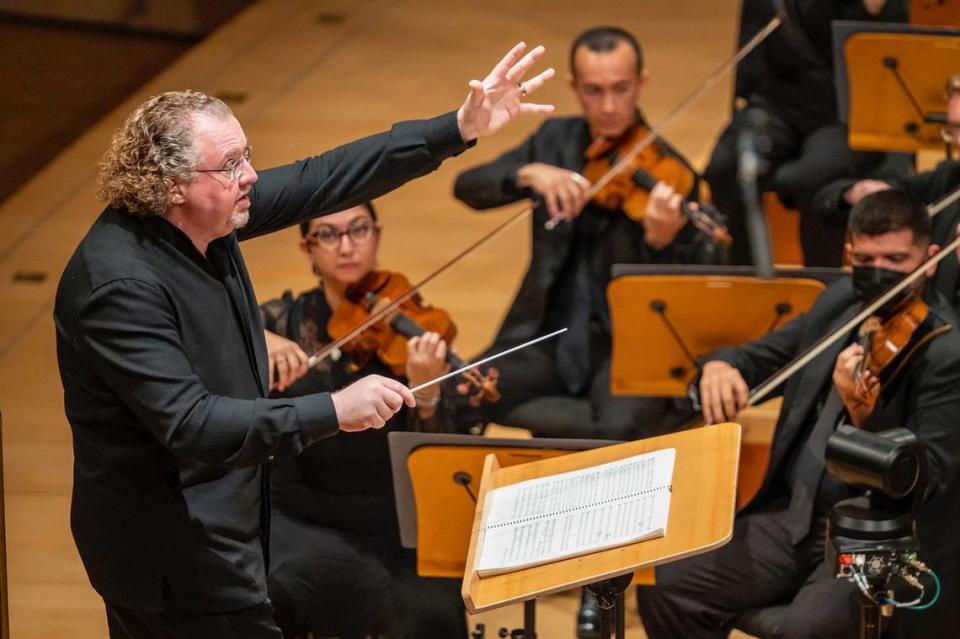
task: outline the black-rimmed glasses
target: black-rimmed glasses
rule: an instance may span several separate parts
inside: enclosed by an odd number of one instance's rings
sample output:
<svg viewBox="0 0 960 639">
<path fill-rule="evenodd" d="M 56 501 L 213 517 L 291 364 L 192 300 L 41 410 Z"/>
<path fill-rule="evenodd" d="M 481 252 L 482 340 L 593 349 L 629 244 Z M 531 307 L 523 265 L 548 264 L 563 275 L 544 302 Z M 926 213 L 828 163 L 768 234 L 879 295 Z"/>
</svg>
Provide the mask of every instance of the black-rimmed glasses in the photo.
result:
<svg viewBox="0 0 960 639">
<path fill-rule="evenodd" d="M 334 227 L 329 225 L 322 226 L 315 231 L 305 236 L 307 242 L 329 249 L 335 249 L 340 243 L 344 236 L 348 236 L 354 244 L 363 244 L 370 240 L 378 226 L 367 220 L 362 220 L 350 224 L 346 230 L 341 231 Z"/>
</svg>

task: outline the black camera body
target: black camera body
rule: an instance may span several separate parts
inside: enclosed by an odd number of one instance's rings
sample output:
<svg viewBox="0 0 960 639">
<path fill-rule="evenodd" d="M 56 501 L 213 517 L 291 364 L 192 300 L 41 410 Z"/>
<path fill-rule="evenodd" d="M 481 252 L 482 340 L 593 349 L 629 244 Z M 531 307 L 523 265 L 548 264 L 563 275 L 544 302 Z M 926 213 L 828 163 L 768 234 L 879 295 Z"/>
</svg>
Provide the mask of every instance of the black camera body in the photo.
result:
<svg viewBox="0 0 960 639">
<path fill-rule="evenodd" d="M 828 520 L 827 543 L 825 559 L 838 578 L 862 578 L 874 588 L 882 588 L 891 576 L 899 573 L 901 567 L 916 562 L 919 543 L 916 537 L 913 511 L 926 486 L 925 449 L 911 430 L 899 428 L 874 433 L 843 425 L 829 438 L 825 455 L 827 470 L 845 483 L 869 490 L 868 495 L 841 501 L 833 509 Z"/>
</svg>

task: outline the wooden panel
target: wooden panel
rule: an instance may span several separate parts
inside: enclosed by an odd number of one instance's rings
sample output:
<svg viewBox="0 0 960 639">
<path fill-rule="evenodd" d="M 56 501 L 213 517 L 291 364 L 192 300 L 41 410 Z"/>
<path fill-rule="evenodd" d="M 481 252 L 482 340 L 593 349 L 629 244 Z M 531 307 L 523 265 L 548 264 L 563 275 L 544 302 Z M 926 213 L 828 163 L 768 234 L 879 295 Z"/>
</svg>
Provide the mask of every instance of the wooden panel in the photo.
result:
<svg viewBox="0 0 960 639">
<path fill-rule="evenodd" d="M 611 282 L 607 290 L 612 322 L 613 346 L 611 369 L 611 392 L 616 395 L 686 396 L 688 387 L 697 372 L 689 358 L 674 336 L 674 329 L 694 358 L 720 347 L 737 344 L 764 336 L 776 322 L 778 305 L 785 303 L 789 306 L 779 325 L 805 311 L 824 287 L 823 282 L 796 278 L 781 278 L 770 280 L 746 277 L 663 275 L 622 276 Z M 663 316 L 653 310 L 651 304 L 658 300 L 666 304 Z"/>
<path fill-rule="evenodd" d="M 960 34 L 959 30 L 956 35 L 944 35 L 860 33 L 851 36 L 844 42 L 844 52 L 848 65 L 850 102 L 849 125 L 849 142 L 852 149 L 911 152 L 922 149 L 943 149 L 944 144 L 939 134 L 939 125 L 923 123 L 909 97 L 902 89 L 884 60 L 891 56 L 898 61 L 900 74 L 924 113 L 946 111 L 945 81 L 960 68 Z"/>
</svg>

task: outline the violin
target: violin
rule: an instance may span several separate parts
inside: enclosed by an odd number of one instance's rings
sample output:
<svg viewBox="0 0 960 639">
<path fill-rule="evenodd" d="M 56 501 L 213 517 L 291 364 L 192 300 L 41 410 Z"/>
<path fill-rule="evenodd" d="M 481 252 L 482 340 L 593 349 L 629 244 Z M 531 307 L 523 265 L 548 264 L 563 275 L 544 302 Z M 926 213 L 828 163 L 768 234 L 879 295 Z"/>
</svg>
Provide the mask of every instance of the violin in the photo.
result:
<svg viewBox="0 0 960 639">
<path fill-rule="evenodd" d="M 863 381 L 864 371 L 869 371 L 878 381 L 882 376 L 889 377 L 887 370 L 889 366 L 913 339 L 914 335 L 929 315 L 929 307 L 918 294 L 903 304 L 890 318 L 882 319 L 876 315 L 869 316 L 858 329 L 858 341 L 864 350 L 864 356 L 855 371 L 855 377 L 863 390 L 863 403 L 872 409 L 879 394 L 879 385 L 873 388 L 868 388 Z"/>
<path fill-rule="evenodd" d="M 345 298 L 336 308 L 327 323 L 327 333 L 339 346 L 341 352 L 349 353 L 357 370 L 364 367 L 375 354 L 395 375 L 405 376 L 407 357 L 407 341 L 428 331 L 438 333 L 449 346 L 457 334 L 456 326 L 446 311 L 424 303 L 419 293 L 409 296 L 392 311 L 353 337 L 348 337 L 355 327 L 362 325 L 372 316 L 409 293 L 413 287 L 403 274 L 387 271 L 372 271 L 357 283 L 348 287 Z M 477 406 L 484 401 L 497 401 L 501 397 L 497 387 L 499 372 L 494 368 L 488 368 L 486 375 L 475 369 L 464 371 L 456 392 L 462 395 L 468 395 L 471 406 Z M 455 370 L 467 364 L 448 347 L 446 360 Z"/>
<path fill-rule="evenodd" d="M 879 378 L 881 374 L 893 360 L 906 346 L 911 340 L 915 332 L 926 319 L 929 314 L 929 307 L 919 296 L 907 303 L 891 317 L 882 321 L 876 316 L 871 316 L 863 323 L 858 331 L 858 340 L 864 348 L 864 358 L 858 371 L 867 370 Z"/>
<path fill-rule="evenodd" d="M 680 193 L 688 193 L 695 183 L 695 173 L 677 157 L 667 153 L 661 144 L 655 140 L 633 155 L 628 166 L 611 177 L 592 195 L 591 201 L 602 207 L 612 210 L 622 209 L 631 219 L 640 220 L 644 216 L 650 192 L 659 182 L 666 183 Z M 638 142 L 650 136 L 650 129 L 644 125 L 635 125 L 617 140 L 603 137 L 595 139 L 584 153 L 587 162 L 582 172 L 591 183 L 598 184 L 617 162 L 623 151 L 637 146 Z M 726 227 L 718 221 L 722 215 L 711 205 L 700 202 L 694 207 L 684 199 L 681 204 L 681 209 L 697 229 L 704 233 L 717 244 L 727 247 L 732 244 L 732 239 Z"/>
</svg>

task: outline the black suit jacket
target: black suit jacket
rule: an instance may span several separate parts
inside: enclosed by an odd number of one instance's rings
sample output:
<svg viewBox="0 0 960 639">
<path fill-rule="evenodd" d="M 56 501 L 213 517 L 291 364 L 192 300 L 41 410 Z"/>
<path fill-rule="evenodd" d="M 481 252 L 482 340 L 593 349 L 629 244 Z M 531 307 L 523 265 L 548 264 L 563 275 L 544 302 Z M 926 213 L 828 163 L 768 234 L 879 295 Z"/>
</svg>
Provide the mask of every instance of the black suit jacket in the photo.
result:
<svg viewBox="0 0 960 639">
<path fill-rule="evenodd" d="M 932 309 L 937 325 L 951 324 L 954 328 L 923 346 L 909 360 L 905 367 L 884 386 L 876 407 L 864 428 L 875 431 L 902 426 L 915 432 L 928 448 L 930 496 L 917 513 L 918 532 L 924 556 L 938 569 L 955 571 L 960 554 L 960 536 L 955 534 L 960 527 L 960 332 L 955 314 L 940 297 Z M 707 356 L 706 361 L 719 359 L 729 363 L 739 370 L 752 389 L 863 307 L 856 300 L 849 277 L 836 282 L 820 295 L 809 311 L 768 336 L 740 347 L 719 349 Z M 808 435 L 816 420 L 819 401 L 829 387 L 837 355 L 850 341 L 841 339 L 781 386 L 784 401 L 772 444 L 770 463 L 763 484 L 745 511 L 755 511 L 790 496 L 786 475 L 789 460 Z"/>
<path fill-rule="evenodd" d="M 464 149 L 454 113 L 433 120 L 398 123 L 392 130 L 290 165 L 263 171 L 251 193 L 250 221 L 244 229 L 211 243 L 204 258 L 181 231 L 158 216 L 143 217 L 110 208 L 104 211 L 77 248 L 60 279 L 54 314 L 66 412 L 73 432 L 75 458 L 72 527 L 77 545 L 93 586 L 110 603 L 138 609 L 233 610 L 261 603 L 266 599 L 263 551 L 264 485 L 269 478 L 260 465 L 278 455 L 295 455 L 317 439 L 337 433 L 338 423 L 329 393 L 293 398 L 267 399 L 267 356 L 257 304 L 237 242 L 375 198 L 410 179 L 434 170 L 444 158 Z"/>
<path fill-rule="evenodd" d="M 578 172 L 582 171 L 586 162 L 584 153 L 591 141 L 587 123 L 582 117 L 549 119 L 530 137 L 519 146 L 505 153 L 492 162 L 464 171 L 457 178 L 453 192 L 457 198 L 477 210 L 484 210 L 509 204 L 527 198 L 533 198 L 537 205 L 531 217 L 532 239 L 531 261 L 518 292 L 495 340 L 494 350 L 530 339 L 544 329 L 545 319 L 558 287 L 570 284 L 558 281 L 574 241 L 574 224 L 564 223 L 551 230 L 544 229 L 548 214 L 541 198 L 531 191 L 516 186 L 517 169 L 529 163 L 540 162 Z M 642 224 L 625 217 L 614 229 L 622 235 L 613 239 L 618 253 L 611 261 L 642 263 L 717 263 L 719 259 L 712 244 L 689 224 L 681 230 L 673 244 L 659 251 L 653 249 L 644 242 Z M 686 164 L 685 160 L 664 141 L 658 140 L 666 151 Z M 697 197 L 699 186 L 695 183 L 688 196 Z M 590 214 L 591 207 L 589 203 L 583 214 Z"/>
</svg>

